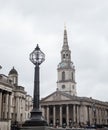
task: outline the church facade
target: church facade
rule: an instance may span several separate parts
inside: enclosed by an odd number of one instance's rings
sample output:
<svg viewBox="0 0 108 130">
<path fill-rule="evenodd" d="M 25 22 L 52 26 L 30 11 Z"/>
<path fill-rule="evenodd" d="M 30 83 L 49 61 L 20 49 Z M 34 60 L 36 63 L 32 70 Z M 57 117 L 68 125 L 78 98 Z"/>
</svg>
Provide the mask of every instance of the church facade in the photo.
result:
<svg viewBox="0 0 108 130">
<path fill-rule="evenodd" d="M 81 97 L 77 96 L 76 86 L 75 75 L 75 67 L 72 61 L 71 60 L 71 52 L 69 48 L 67 36 L 67 31 L 68 30 L 64 29 L 64 37 L 63 44 L 61 52 L 61 61 L 58 66 L 57 69 L 58 76 L 57 83 L 57 90 L 53 93 L 49 95 L 41 100 L 41 108 L 43 113 L 43 117 L 47 120 L 48 124 L 52 126 L 64 126 L 62 125 L 71 126 L 69 127 L 74 126 L 95 125 L 108 125 L 108 102 L 104 102 L 94 99 L 86 97 Z"/>
</svg>

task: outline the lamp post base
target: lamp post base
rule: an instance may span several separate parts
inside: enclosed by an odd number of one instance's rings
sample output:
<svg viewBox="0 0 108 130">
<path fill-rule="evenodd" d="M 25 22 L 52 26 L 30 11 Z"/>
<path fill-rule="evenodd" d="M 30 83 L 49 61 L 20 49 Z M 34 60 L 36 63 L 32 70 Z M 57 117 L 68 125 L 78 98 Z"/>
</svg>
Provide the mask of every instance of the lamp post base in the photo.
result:
<svg viewBox="0 0 108 130">
<path fill-rule="evenodd" d="M 21 126 L 24 127 L 37 126 L 48 126 L 46 121 L 44 120 L 39 120 L 32 119 L 25 121 L 25 123 Z"/>
<path fill-rule="evenodd" d="M 33 127 L 29 126 L 30 127 L 21 127 L 20 130 L 51 130 L 51 128 L 44 126 L 37 126 Z"/>
<path fill-rule="evenodd" d="M 33 126 L 48 126 L 47 122 L 46 122 L 42 116 L 42 112 L 38 109 L 33 109 L 31 112 L 31 118 L 30 119 L 25 121 L 25 123 L 21 126 L 25 126 L 23 127 L 28 126 L 26 127 Z"/>
</svg>

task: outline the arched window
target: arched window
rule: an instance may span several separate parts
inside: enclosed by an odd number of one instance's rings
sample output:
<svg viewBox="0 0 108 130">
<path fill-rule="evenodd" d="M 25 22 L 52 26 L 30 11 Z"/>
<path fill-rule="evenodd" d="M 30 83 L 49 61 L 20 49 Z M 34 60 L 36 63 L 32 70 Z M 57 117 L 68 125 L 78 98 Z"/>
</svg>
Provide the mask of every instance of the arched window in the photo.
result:
<svg viewBox="0 0 108 130">
<path fill-rule="evenodd" d="M 66 54 L 66 57 L 68 57 L 68 54 Z"/>
<path fill-rule="evenodd" d="M 65 80 L 65 72 L 63 70 L 62 75 L 62 80 Z"/>
<path fill-rule="evenodd" d="M 63 58 L 65 58 L 65 54 L 63 54 Z"/>
</svg>

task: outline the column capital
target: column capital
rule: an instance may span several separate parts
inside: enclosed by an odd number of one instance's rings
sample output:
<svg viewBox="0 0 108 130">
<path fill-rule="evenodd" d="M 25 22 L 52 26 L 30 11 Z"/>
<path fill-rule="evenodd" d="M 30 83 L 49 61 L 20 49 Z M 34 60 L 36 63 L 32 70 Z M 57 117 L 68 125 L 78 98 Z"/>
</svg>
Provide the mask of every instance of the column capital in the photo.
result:
<svg viewBox="0 0 108 130">
<path fill-rule="evenodd" d="M 1 91 L 5 94 L 13 93 L 12 92 L 6 91 L 7 90 L 3 90 Z"/>
</svg>

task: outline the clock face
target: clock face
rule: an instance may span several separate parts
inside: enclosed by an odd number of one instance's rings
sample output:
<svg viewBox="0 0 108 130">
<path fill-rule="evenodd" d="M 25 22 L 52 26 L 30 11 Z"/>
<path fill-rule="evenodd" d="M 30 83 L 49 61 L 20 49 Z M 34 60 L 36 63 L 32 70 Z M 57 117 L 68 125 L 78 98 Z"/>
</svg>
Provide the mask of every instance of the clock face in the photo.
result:
<svg viewBox="0 0 108 130">
<path fill-rule="evenodd" d="M 65 63 L 61 63 L 60 67 L 61 66 L 62 67 L 66 67 L 68 65 Z"/>
<path fill-rule="evenodd" d="M 58 68 L 70 68 L 74 69 L 74 66 L 72 62 L 69 63 L 65 62 L 61 62 L 60 64 L 59 62 Z"/>
</svg>

